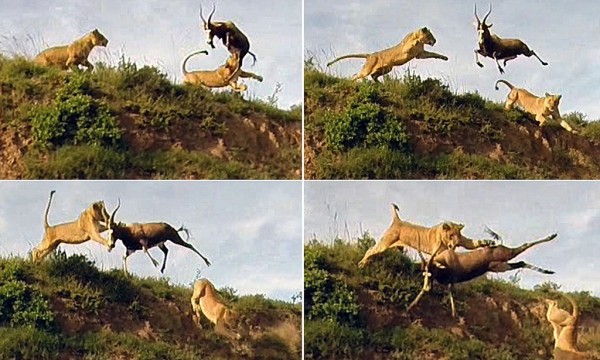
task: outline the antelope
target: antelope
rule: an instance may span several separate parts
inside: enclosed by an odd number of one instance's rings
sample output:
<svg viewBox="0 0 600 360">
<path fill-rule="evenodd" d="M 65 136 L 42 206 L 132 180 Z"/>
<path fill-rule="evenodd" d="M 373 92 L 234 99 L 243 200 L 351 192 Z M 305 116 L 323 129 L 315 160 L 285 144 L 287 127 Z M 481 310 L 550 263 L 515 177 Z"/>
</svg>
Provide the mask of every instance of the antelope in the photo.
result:
<svg viewBox="0 0 600 360">
<path fill-rule="evenodd" d="M 212 17 L 216 10 L 216 8 L 213 3 L 213 8 L 207 20 L 203 17 L 202 8 L 200 5 L 200 18 L 203 23 L 203 29 L 206 35 L 206 43 L 214 49 L 215 47 L 213 40 L 215 36 L 220 39 L 230 53 L 234 56 L 238 63 L 235 73 L 241 68 L 243 59 L 249 53 L 253 58 L 253 66 L 257 60 L 255 54 L 249 51 L 250 47 L 250 43 L 246 35 L 231 21 L 219 22 L 213 22 Z"/>
<path fill-rule="evenodd" d="M 447 285 L 450 297 L 452 316 L 456 318 L 456 311 L 452 291 L 454 284 L 468 281 L 483 275 L 488 272 L 494 272 L 498 273 L 523 268 L 527 268 L 545 274 L 551 274 L 555 273 L 521 261 L 509 264 L 512 259 L 533 246 L 553 240 L 558 234 L 553 234 L 543 239 L 524 244 L 516 248 L 511 248 L 501 245 L 483 247 L 471 251 L 458 253 L 449 248 L 442 251 L 441 242 L 427 262 L 419 251 L 423 266 L 424 285 L 422 290 L 409 306 L 407 312 L 418 303 L 424 293 L 431 289 L 430 277 L 440 283 Z"/>
<path fill-rule="evenodd" d="M 484 65 L 479 61 L 478 54 L 487 57 L 494 58 L 501 74 L 505 72 L 499 63 L 499 60 L 504 60 L 504 67 L 509 60 L 516 59 L 519 54 L 528 57 L 534 56 L 545 66 L 549 64 L 545 62 L 522 41 L 518 39 L 502 39 L 496 35 L 492 35 L 489 30 L 494 24 L 486 24 L 486 20 L 492 11 L 492 6 L 490 2 L 489 12 L 484 17 L 482 21 L 478 18 L 476 5 L 475 3 L 474 14 L 477 22 L 476 25 L 478 33 L 478 49 L 474 50 L 476 63 L 480 68 Z"/>
<path fill-rule="evenodd" d="M 143 250 L 146 255 L 150 258 L 154 266 L 157 267 L 158 263 L 148 252 L 149 248 L 158 247 L 164 254 L 163 263 L 160 272 L 164 273 L 168 251 L 165 245 L 165 241 L 170 241 L 176 244 L 187 248 L 193 251 L 203 259 L 207 266 L 211 265 L 210 261 L 194 248 L 194 246 L 186 242 L 179 236 L 178 232 L 184 231 L 187 235 L 188 231 L 182 227 L 176 229 L 164 222 L 127 224 L 120 222 L 115 222 L 114 217 L 117 211 L 120 207 L 120 199 L 118 205 L 109 217 L 108 224 L 109 241 L 114 244 L 119 238 L 126 248 L 126 252 L 124 256 L 124 270 L 127 274 L 127 258 L 137 250 Z"/>
</svg>

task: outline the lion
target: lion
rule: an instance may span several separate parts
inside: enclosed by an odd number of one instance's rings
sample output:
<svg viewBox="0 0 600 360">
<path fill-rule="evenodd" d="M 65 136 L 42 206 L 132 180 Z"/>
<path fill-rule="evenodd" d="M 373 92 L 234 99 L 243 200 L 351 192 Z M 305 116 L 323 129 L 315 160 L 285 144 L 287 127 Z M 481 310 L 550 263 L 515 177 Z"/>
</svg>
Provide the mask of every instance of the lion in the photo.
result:
<svg viewBox="0 0 600 360">
<path fill-rule="evenodd" d="M 562 325 L 560 325 L 572 316 L 569 312 L 558 307 L 557 301 L 549 299 L 543 300 L 547 303 L 548 309 L 546 315 L 546 319 L 549 321 L 553 328 L 553 336 L 555 343 L 555 349 L 557 346 L 558 337 L 562 329 Z"/>
<path fill-rule="evenodd" d="M 105 246 L 111 251 L 114 247 L 114 242 L 104 239 L 100 234 L 108 229 L 106 225 L 109 218 L 104 202 L 100 201 L 95 202 L 80 214 L 77 220 L 72 221 L 51 226 L 48 223 L 48 215 L 52 199 L 55 192 L 54 190 L 50 192 L 49 200 L 45 211 L 44 236 L 40 245 L 31 252 L 33 262 L 39 262 L 57 248 L 61 243 L 72 244 L 80 244 L 89 240 L 93 240 Z"/>
<path fill-rule="evenodd" d="M 215 325 L 215 332 L 228 338 L 235 341 L 248 337 L 246 318 L 235 311 L 229 309 L 222 301 L 216 291 L 213 284 L 207 278 L 201 278 L 194 283 L 191 301 L 192 308 L 194 313 L 193 317 L 197 325 L 201 328 L 200 318 L 202 313 L 211 322 Z"/>
<path fill-rule="evenodd" d="M 389 228 L 385 231 L 378 242 L 368 250 L 358 264 L 361 268 L 365 266 L 369 258 L 374 255 L 381 253 L 390 248 L 408 246 L 431 255 L 437 249 L 438 243 L 441 251 L 448 249 L 453 249 L 459 246 L 469 249 L 475 249 L 481 247 L 495 245 L 495 241 L 491 240 L 473 240 L 466 237 L 461 234 L 464 225 L 451 222 L 444 222 L 433 227 L 425 227 L 400 220 L 398 213 L 399 209 L 396 204 L 392 204 L 392 223 Z"/>
<path fill-rule="evenodd" d="M 235 91 L 242 92 L 247 90 L 247 86 L 243 84 L 237 84 L 238 78 L 252 78 L 260 82 L 263 82 L 263 77 L 253 73 L 244 71 L 239 67 L 239 63 L 236 56 L 232 55 L 227 59 L 226 63 L 215 70 L 193 71 L 187 71 L 186 66 L 187 61 L 193 56 L 200 53 L 207 54 L 209 52 L 205 50 L 201 50 L 188 55 L 184 60 L 182 64 L 182 71 L 184 76 L 183 83 L 188 84 L 201 85 L 210 88 L 217 88 L 229 86 Z"/>
<path fill-rule="evenodd" d="M 74 70 L 78 69 L 78 65 L 85 66 L 88 71 L 92 71 L 94 67 L 88 60 L 88 56 L 95 46 L 107 47 L 108 42 L 107 38 L 96 29 L 94 30 L 69 45 L 59 46 L 49 48 L 43 51 L 34 58 L 34 63 L 45 66 L 56 66 L 63 70 L 67 70 L 70 68 Z"/>
<path fill-rule="evenodd" d="M 379 82 L 378 78 L 392 71 L 393 67 L 403 65 L 413 59 L 424 59 L 433 58 L 447 61 L 449 57 L 432 52 L 426 51 L 423 46 L 428 45 L 432 46 L 436 43 L 436 39 L 427 27 L 423 27 L 407 35 L 399 44 L 387 49 L 372 53 L 356 54 L 352 54 L 339 57 L 327 64 L 328 67 L 340 60 L 350 58 L 365 58 L 366 62 L 360 72 L 353 76 L 353 81 L 371 76 L 374 81 Z"/>
<path fill-rule="evenodd" d="M 560 309 L 556 307 L 556 302 L 551 300 L 546 300 L 549 305 L 547 316 L 548 319 L 555 329 L 558 327 L 558 336 L 555 330 L 554 337 L 555 342 L 554 351 L 554 360 L 569 360 L 588 359 L 590 354 L 578 350 L 577 345 L 579 314 L 580 316 L 578 305 L 571 296 L 561 292 L 561 295 L 568 299 L 572 306 L 572 314 L 567 311 Z"/>
<path fill-rule="evenodd" d="M 532 94 L 527 90 L 515 87 L 506 80 L 498 80 L 495 84 L 495 89 L 499 90 L 498 84 L 502 83 L 508 86 L 510 90 L 505 106 L 508 111 L 516 105 L 520 106 L 525 111 L 534 115 L 540 126 L 543 126 L 550 115 L 556 121 L 560 120 L 560 125 L 565 129 L 574 134 L 578 133 L 565 121 L 561 117 L 558 108 L 562 95 L 553 95 L 546 92 L 545 97 L 538 97 Z"/>
</svg>

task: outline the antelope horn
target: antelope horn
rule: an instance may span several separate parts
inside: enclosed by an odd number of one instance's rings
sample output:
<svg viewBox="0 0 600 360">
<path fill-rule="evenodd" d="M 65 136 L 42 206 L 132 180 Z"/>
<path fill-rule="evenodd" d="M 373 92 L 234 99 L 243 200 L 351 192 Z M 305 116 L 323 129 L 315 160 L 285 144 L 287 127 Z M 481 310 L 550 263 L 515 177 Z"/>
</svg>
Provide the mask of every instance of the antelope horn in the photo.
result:
<svg viewBox="0 0 600 360">
<path fill-rule="evenodd" d="M 121 203 L 120 202 L 120 198 L 118 198 L 118 204 L 116 208 L 114 210 L 110 216 L 109 221 L 109 226 L 113 224 L 114 224 L 114 217 L 117 211 L 120 207 Z"/>
<path fill-rule="evenodd" d="M 484 25 L 486 21 L 488 16 L 491 14 L 492 10 L 492 4 L 490 1 L 489 9 L 488 13 L 484 16 L 483 21 Z"/>
<path fill-rule="evenodd" d="M 202 7 L 200 3 L 200 17 L 204 24 L 208 23 L 207 22 L 204 18 L 202 12 Z"/>
<path fill-rule="evenodd" d="M 213 9 L 208 18 L 208 22 L 210 25 L 212 17 L 216 10 L 216 7 L 214 3 L 213 4 Z"/>
<path fill-rule="evenodd" d="M 481 22 L 477 14 L 477 11 L 476 4 L 474 4 L 474 14 L 478 24 L 479 26 L 481 23 Z"/>
</svg>

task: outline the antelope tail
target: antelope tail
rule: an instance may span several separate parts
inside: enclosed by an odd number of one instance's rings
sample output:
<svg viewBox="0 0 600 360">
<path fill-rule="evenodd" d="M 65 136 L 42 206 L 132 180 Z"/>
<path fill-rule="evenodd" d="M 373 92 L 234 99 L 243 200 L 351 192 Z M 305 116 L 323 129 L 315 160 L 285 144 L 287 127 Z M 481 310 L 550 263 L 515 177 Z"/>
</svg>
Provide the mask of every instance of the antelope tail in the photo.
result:
<svg viewBox="0 0 600 360">
<path fill-rule="evenodd" d="M 48 216 L 52 198 L 55 192 L 55 190 L 51 190 L 47 206 L 45 211 L 45 215 L 44 224 L 45 229 L 49 228 L 50 226 L 48 222 Z"/>
<path fill-rule="evenodd" d="M 190 54 L 185 58 L 182 64 L 182 72 L 184 75 L 184 76 L 188 74 L 189 73 L 186 69 L 186 64 L 189 59 L 194 55 L 202 53 L 208 55 L 208 51 L 206 50 L 201 50 Z"/>
<path fill-rule="evenodd" d="M 342 56 L 335 59 L 327 64 L 327 66 L 330 66 L 335 63 L 341 60 L 349 58 L 366 58 L 371 54 L 350 54 L 348 55 Z"/>
<path fill-rule="evenodd" d="M 250 54 L 252 56 L 253 60 L 252 66 L 254 66 L 256 62 L 256 55 L 253 53 L 249 51 L 248 50 L 248 54 Z"/>
<path fill-rule="evenodd" d="M 176 229 L 177 232 L 179 232 L 183 231 L 186 235 L 186 241 L 190 240 L 189 239 L 190 233 L 189 234 L 189 229 L 185 228 L 183 224 L 182 224 L 179 229 Z"/>
<path fill-rule="evenodd" d="M 515 87 L 507 81 L 500 79 L 502 80 L 498 80 L 495 84 L 495 90 L 499 90 L 498 84 L 501 83 L 502 83 L 506 85 L 512 90 Z"/>
</svg>

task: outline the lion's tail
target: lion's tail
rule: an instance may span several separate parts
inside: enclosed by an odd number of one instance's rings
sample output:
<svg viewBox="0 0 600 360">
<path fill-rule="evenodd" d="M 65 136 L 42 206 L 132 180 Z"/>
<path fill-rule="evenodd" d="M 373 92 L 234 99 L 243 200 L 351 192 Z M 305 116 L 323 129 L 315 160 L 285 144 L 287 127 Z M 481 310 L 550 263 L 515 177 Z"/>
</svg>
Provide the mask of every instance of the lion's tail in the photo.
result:
<svg viewBox="0 0 600 360">
<path fill-rule="evenodd" d="M 402 220 L 399 217 L 399 207 L 394 203 L 392 203 L 392 218 L 393 222 L 400 221 Z"/>
<path fill-rule="evenodd" d="M 348 55 L 347 55 L 339 57 L 328 63 L 327 64 L 328 67 L 333 64 L 341 60 L 349 58 L 366 58 L 371 54 L 350 54 Z"/>
<path fill-rule="evenodd" d="M 569 300 L 572 306 L 573 310 L 572 317 L 575 319 L 574 322 L 577 323 L 579 316 L 579 309 L 577 304 L 571 296 L 564 293 L 562 293 L 563 296 Z"/>
<path fill-rule="evenodd" d="M 506 85 L 512 90 L 515 87 L 507 81 L 505 80 L 499 79 L 495 84 L 495 90 L 499 90 L 498 84 L 500 83 L 504 83 Z"/>
<path fill-rule="evenodd" d="M 203 53 L 207 55 L 208 55 L 208 51 L 206 50 L 201 50 L 190 54 L 185 58 L 182 64 L 182 72 L 184 75 L 184 76 L 188 74 L 189 73 L 186 69 L 186 64 L 189 59 L 193 56 L 197 54 Z"/>
<path fill-rule="evenodd" d="M 55 190 L 51 190 L 50 194 L 46 209 L 45 208 L 44 227 L 46 229 L 48 229 L 50 226 L 48 222 L 48 215 L 52 200 L 52 198 L 55 192 Z"/>
</svg>

